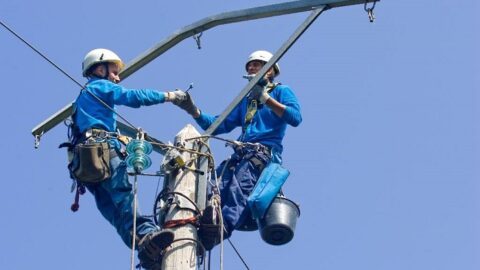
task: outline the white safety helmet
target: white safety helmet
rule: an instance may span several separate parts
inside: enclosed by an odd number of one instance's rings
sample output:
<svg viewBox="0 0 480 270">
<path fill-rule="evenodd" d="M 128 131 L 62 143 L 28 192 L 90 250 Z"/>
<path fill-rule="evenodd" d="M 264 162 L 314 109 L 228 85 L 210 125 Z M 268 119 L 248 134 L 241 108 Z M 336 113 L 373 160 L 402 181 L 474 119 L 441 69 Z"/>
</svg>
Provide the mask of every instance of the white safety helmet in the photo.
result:
<svg viewBox="0 0 480 270">
<path fill-rule="evenodd" d="M 117 64 L 120 70 L 122 70 L 125 65 L 118 55 L 111 51 L 107 49 L 104 49 L 100 48 L 98 49 L 94 49 L 87 53 L 82 63 L 83 76 L 86 77 L 89 75 L 87 73 L 92 66 L 98 63 L 101 63 L 112 62 Z"/>
<path fill-rule="evenodd" d="M 245 66 L 246 71 L 247 70 L 248 64 L 252 61 L 256 60 L 265 62 L 265 63 L 269 61 L 273 56 L 272 53 L 269 52 L 264 50 L 259 50 L 254 52 L 249 56 Z M 280 73 L 280 69 L 278 64 L 276 62 L 274 66 L 273 66 L 275 73 L 274 77 L 275 76 L 278 76 Z"/>
</svg>

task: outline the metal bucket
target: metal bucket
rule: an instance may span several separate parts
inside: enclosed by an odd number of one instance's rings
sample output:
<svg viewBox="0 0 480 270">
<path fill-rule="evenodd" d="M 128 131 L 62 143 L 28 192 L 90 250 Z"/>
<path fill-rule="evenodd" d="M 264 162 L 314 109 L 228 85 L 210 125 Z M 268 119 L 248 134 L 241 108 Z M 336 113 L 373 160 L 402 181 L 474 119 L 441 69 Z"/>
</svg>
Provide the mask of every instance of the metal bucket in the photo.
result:
<svg viewBox="0 0 480 270">
<path fill-rule="evenodd" d="M 257 221 L 261 236 L 264 241 L 272 245 L 282 245 L 287 243 L 293 239 L 297 219 L 300 215 L 300 210 L 298 205 L 292 201 L 284 197 L 276 197 L 263 218 Z"/>
</svg>

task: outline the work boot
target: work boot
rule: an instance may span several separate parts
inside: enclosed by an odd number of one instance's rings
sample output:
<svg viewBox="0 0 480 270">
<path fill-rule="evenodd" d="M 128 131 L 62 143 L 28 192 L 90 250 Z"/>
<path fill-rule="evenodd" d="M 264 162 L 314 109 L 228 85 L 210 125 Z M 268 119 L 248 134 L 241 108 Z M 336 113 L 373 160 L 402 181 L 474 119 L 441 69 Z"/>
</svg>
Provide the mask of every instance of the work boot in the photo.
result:
<svg viewBox="0 0 480 270">
<path fill-rule="evenodd" d="M 200 219 L 199 236 L 202 243 L 204 247 L 207 251 L 211 250 L 216 245 L 220 243 L 220 227 L 218 214 L 213 206 L 209 204 L 205 209 Z"/>
<path fill-rule="evenodd" d="M 143 237 L 138 244 L 138 259 L 139 257 L 141 267 L 147 270 L 161 270 L 162 259 L 164 254 L 165 248 L 171 245 L 174 239 L 174 233 L 170 230 L 162 230 L 160 231 L 156 231 L 148 234 Z"/>
</svg>

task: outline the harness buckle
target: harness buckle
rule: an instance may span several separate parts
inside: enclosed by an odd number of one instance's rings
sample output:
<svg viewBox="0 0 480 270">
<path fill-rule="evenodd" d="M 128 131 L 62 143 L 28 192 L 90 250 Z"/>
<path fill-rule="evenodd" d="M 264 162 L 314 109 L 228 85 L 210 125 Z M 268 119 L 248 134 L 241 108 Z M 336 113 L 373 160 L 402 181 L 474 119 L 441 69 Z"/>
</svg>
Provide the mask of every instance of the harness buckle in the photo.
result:
<svg viewBox="0 0 480 270">
<path fill-rule="evenodd" d="M 93 139 L 105 139 L 116 138 L 119 136 L 117 132 L 110 132 L 102 129 L 90 128 L 92 129 L 88 129 L 83 133 L 82 138 L 86 140 Z"/>
</svg>

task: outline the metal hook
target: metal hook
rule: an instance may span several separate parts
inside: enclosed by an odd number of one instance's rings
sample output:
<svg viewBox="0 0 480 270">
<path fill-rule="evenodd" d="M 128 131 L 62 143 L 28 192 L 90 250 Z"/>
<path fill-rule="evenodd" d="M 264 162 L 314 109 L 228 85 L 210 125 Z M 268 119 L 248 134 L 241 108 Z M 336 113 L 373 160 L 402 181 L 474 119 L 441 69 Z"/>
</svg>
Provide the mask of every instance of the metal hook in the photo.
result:
<svg viewBox="0 0 480 270">
<path fill-rule="evenodd" d="M 375 6 L 377 1 L 373 1 L 373 4 L 371 8 L 367 8 L 368 0 L 366 0 L 364 6 L 364 10 L 367 12 L 369 19 L 370 22 L 373 23 L 375 19 L 374 10 Z"/>
<path fill-rule="evenodd" d="M 35 149 L 38 149 L 39 148 L 41 136 L 45 133 L 42 131 L 41 133 L 34 136 L 34 145 Z"/>
<path fill-rule="evenodd" d="M 144 140 L 145 138 L 145 134 L 144 130 L 140 127 L 138 127 L 137 130 L 136 139 L 139 140 Z"/>
<path fill-rule="evenodd" d="M 193 37 L 197 44 L 197 48 L 200 49 L 201 49 L 201 41 L 200 39 L 203 34 L 203 32 L 199 32 L 201 33 L 193 36 Z"/>
</svg>

